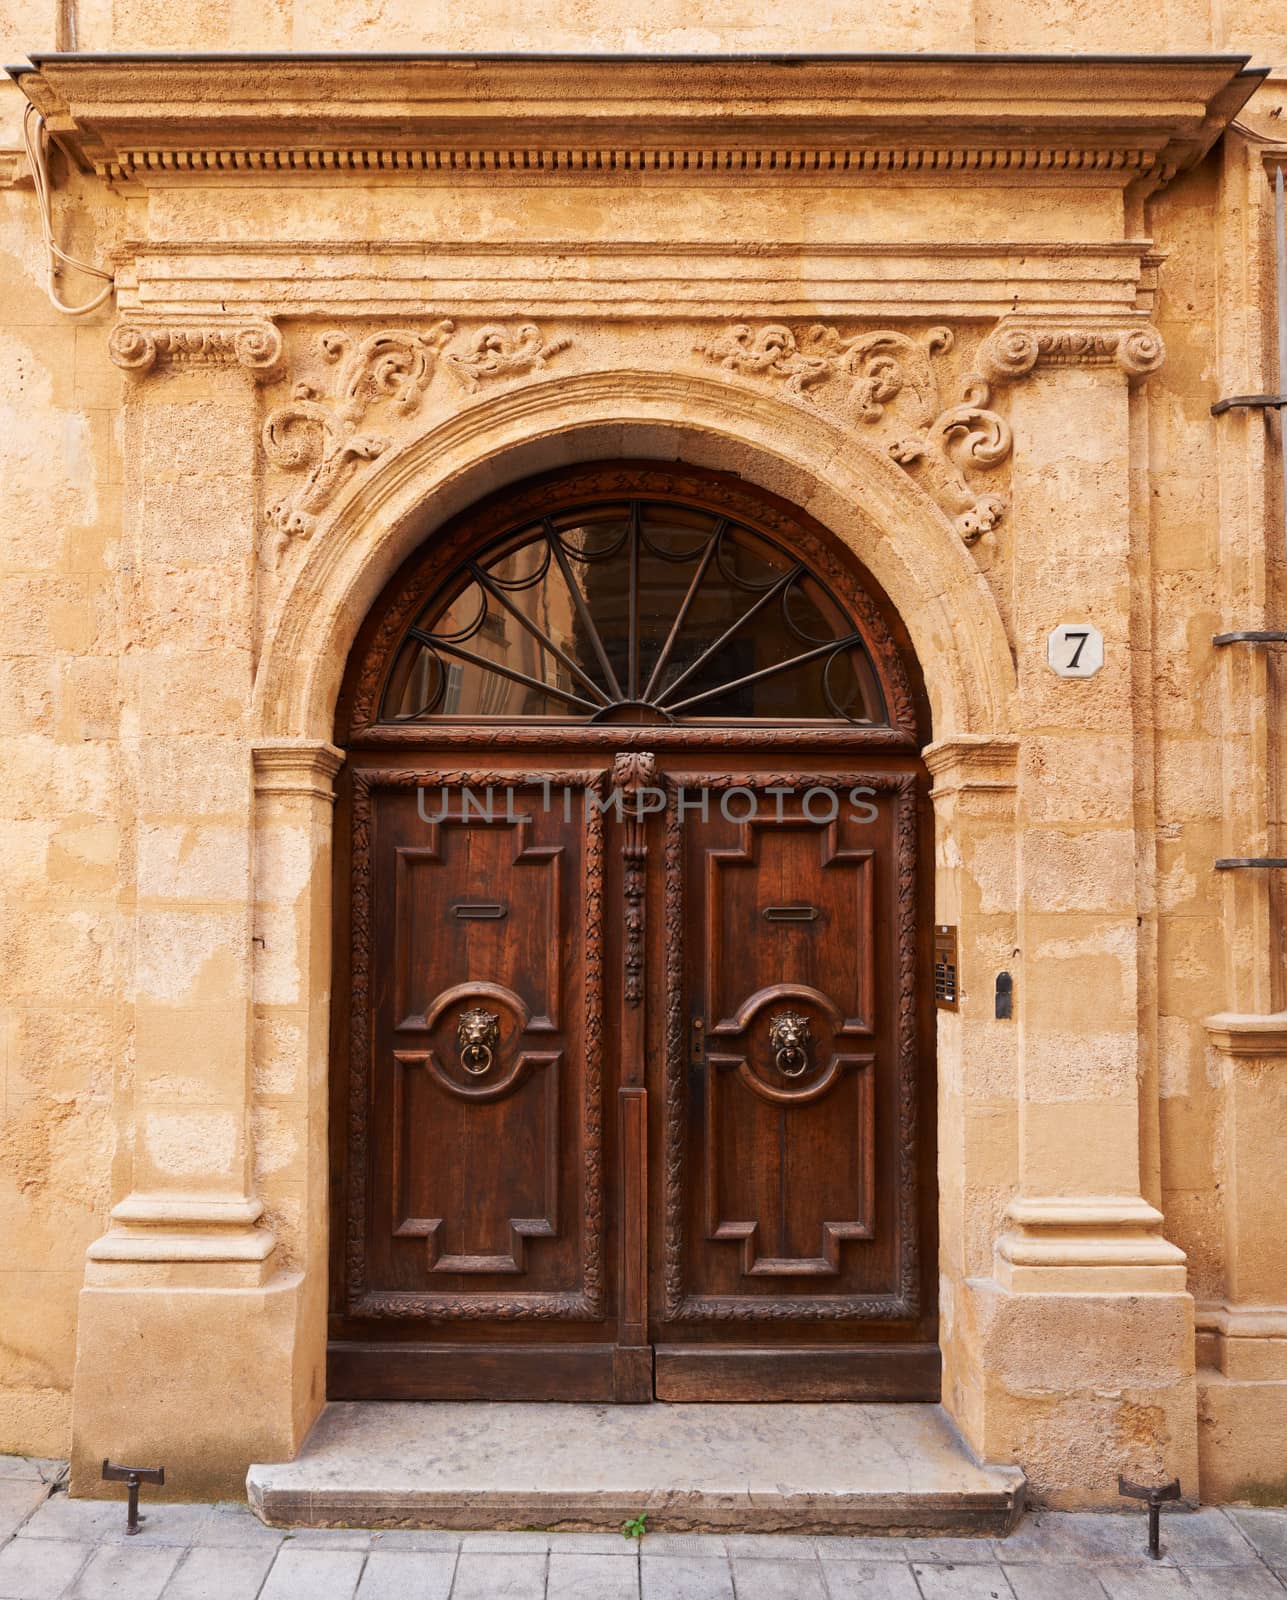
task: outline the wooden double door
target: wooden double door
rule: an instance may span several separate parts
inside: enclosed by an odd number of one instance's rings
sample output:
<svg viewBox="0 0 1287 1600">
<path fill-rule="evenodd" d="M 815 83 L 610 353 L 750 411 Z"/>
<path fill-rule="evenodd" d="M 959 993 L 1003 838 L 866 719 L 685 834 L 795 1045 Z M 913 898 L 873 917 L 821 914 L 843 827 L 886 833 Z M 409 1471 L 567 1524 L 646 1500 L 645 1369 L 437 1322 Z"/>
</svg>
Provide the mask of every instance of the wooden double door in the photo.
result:
<svg viewBox="0 0 1287 1600">
<path fill-rule="evenodd" d="M 646 730 L 623 730 L 619 749 L 597 728 L 584 747 L 466 757 L 458 746 L 354 752 L 343 780 L 338 825 L 336 1058 L 332 1126 L 334 1182 L 330 1397 L 651 1400 L 936 1399 L 933 1083 L 922 768 L 915 754 L 874 750 L 865 761 L 801 751 L 782 759 L 701 740 L 649 751 Z"/>
</svg>

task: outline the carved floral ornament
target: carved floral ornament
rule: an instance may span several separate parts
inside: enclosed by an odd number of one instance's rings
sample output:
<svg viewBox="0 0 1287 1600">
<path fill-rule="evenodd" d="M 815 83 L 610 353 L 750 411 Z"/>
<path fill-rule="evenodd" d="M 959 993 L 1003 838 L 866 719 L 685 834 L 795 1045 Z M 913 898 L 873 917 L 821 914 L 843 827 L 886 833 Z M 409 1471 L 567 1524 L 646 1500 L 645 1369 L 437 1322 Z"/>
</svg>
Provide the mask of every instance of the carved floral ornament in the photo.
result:
<svg viewBox="0 0 1287 1600">
<path fill-rule="evenodd" d="M 937 325 L 916 335 L 885 329 L 842 335 L 837 327 L 815 323 L 800 331 L 784 324 L 732 325 L 697 347 L 697 353 L 739 376 L 781 382 L 788 393 L 856 427 L 880 425 L 897 402 L 885 448 L 897 463 L 917 472 L 967 543 L 994 529 L 1005 509 L 1005 499 L 974 476 L 999 466 L 1011 455 L 1014 440 L 1007 419 L 988 407 L 994 385 L 1029 375 L 1038 364 L 1115 364 L 1130 378 L 1139 378 L 1159 368 L 1166 352 L 1159 332 L 1147 324 L 1120 330 L 1088 329 L 1038 330 L 1006 325 L 991 332 L 976 353 L 975 368 L 959 378 L 954 395 L 943 401 L 938 367 L 956 342 L 952 329 Z"/>
<path fill-rule="evenodd" d="M 476 395 L 487 382 L 540 370 L 571 343 L 567 338 L 546 339 L 536 324 L 487 325 L 457 337 L 454 322 L 440 318 L 425 331 L 387 329 L 356 339 L 340 332 L 327 332 L 319 338 L 320 355 L 338 371 L 328 393 L 302 382 L 293 385 L 290 401 L 270 411 L 260 433 L 266 459 L 281 471 L 306 475 L 299 489 L 268 504 L 267 521 L 275 535 L 274 560 L 292 538 L 309 538 L 323 512 L 358 462 L 374 460 L 394 443 L 388 432 L 367 430 L 368 413 L 377 408 L 386 424 L 415 413 L 441 362 L 464 394 Z M 151 328 L 128 322 L 117 325 L 109 339 L 109 355 L 116 365 L 140 377 L 160 364 L 238 364 L 262 382 L 282 375 L 281 333 L 270 321 L 223 328 Z"/>
<path fill-rule="evenodd" d="M 1165 356 L 1161 335 L 1145 322 L 1118 328 L 1037 329 L 1003 323 L 982 340 L 970 369 L 948 386 L 943 361 L 957 341 L 952 329 L 942 325 L 912 332 L 881 328 L 843 333 L 834 325 L 736 324 L 724 328 L 696 347 L 695 353 L 741 379 L 781 385 L 786 394 L 860 432 L 875 428 L 892 459 L 918 477 L 969 543 L 993 529 L 1004 514 L 1006 500 L 985 475 L 1009 459 L 1014 444 L 1009 422 L 989 405 L 996 385 L 1024 378 L 1039 365 L 1114 365 L 1133 380 L 1157 370 Z M 464 398 L 495 381 L 534 374 L 571 345 L 567 337 L 548 338 L 535 323 L 490 324 L 462 333 L 445 317 L 422 329 L 386 329 L 360 337 L 332 331 L 319 336 L 320 355 L 337 373 L 326 391 L 297 381 L 287 402 L 271 410 L 260 431 L 264 455 L 274 468 L 304 478 L 297 490 L 272 500 L 265 510 L 277 561 L 291 540 L 310 538 L 319 519 L 358 465 L 382 455 L 394 445 L 393 424 L 415 413 L 442 365 Z M 282 376 L 283 340 L 274 324 L 266 320 L 217 327 L 118 325 L 108 339 L 111 360 L 138 376 L 162 364 L 236 365 L 262 383 Z"/>
</svg>

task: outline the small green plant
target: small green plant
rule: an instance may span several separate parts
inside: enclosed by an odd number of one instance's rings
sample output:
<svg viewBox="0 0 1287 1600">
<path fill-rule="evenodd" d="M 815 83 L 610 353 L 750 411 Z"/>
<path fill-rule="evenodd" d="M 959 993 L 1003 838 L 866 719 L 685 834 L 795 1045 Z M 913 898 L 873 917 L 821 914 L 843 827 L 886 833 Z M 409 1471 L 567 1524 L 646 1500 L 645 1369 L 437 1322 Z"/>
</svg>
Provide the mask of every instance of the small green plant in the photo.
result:
<svg viewBox="0 0 1287 1600">
<path fill-rule="evenodd" d="M 647 1514 L 642 1512 L 623 1523 L 622 1528 L 623 1536 L 629 1539 L 641 1539 L 646 1531 Z"/>
</svg>

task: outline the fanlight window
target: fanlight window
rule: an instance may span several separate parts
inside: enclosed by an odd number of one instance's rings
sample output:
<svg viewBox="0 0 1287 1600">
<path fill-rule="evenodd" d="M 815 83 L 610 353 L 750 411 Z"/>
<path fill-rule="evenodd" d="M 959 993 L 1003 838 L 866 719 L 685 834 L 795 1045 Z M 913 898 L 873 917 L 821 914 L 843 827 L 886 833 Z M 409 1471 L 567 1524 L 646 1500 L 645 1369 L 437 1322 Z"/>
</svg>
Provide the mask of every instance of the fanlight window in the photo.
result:
<svg viewBox="0 0 1287 1600">
<path fill-rule="evenodd" d="M 861 636 L 839 600 L 815 574 L 763 535 L 707 510 L 640 498 L 558 513 L 513 532 L 451 574 L 407 631 L 385 691 L 382 718 L 386 723 L 451 718 L 470 720 L 568 719 L 631 723 L 771 720 L 887 724 L 880 686 Z"/>
</svg>

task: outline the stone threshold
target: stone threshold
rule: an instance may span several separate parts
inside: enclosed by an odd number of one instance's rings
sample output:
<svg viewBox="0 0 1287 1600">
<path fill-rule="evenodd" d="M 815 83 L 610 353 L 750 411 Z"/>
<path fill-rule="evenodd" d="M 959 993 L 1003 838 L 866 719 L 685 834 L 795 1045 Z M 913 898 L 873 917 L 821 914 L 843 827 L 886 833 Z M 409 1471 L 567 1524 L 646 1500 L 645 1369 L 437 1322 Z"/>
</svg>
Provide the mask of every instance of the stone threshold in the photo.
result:
<svg viewBox="0 0 1287 1600">
<path fill-rule="evenodd" d="M 1021 1514 L 1026 1479 L 1018 1467 L 978 1465 L 941 1407 L 933 1404 L 686 1404 L 618 1405 L 475 1402 L 337 1402 L 328 1404 L 294 1462 L 251 1466 L 247 1478 L 248 1502 L 261 1519 L 272 1526 L 547 1530 L 619 1533 L 623 1522 L 644 1512 L 648 1531 L 1007 1535 Z"/>
</svg>

